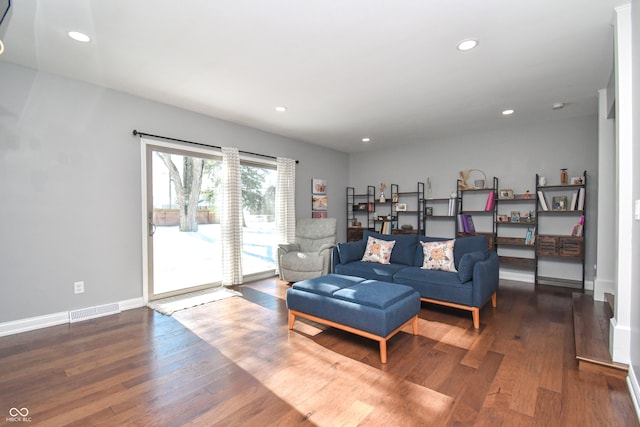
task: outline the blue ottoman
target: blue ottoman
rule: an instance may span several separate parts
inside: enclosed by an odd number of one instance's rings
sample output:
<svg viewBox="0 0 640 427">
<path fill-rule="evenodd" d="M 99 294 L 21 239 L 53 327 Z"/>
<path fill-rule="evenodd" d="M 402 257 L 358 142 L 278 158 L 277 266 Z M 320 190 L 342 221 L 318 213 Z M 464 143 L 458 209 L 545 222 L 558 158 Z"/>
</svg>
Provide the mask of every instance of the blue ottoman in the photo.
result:
<svg viewBox="0 0 640 427">
<path fill-rule="evenodd" d="M 293 329 L 295 318 L 300 317 L 376 340 L 380 345 L 380 356 L 382 364 L 387 362 L 387 341 L 408 324 L 412 325 L 414 335 L 418 335 L 418 315 L 421 303 L 419 293 L 409 286 L 344 275 L 331 274 L 294 283 L 291 288 L 287 290 L 286 301 L 289 312 L 288 329 Z"/>
</svg>

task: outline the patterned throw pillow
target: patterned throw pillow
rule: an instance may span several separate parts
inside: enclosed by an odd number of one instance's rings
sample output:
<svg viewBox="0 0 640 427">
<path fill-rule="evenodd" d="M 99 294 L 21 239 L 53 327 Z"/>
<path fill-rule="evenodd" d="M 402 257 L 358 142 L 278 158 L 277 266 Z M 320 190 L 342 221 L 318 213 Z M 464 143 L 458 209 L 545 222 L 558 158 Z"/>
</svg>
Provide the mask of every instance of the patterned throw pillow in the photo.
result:
<svg viewBox="0 0 640 427">
<path fill-rule="evenodd" d="M 371 262 L 375 262 L 383 264 L 389 264 L 392 250 L 395 244 L 395 240 L 393 241 L 386 241 L 382 240 L 369 236 L 368 239 L 367 244 L 362 261 Z"/>
<path fill-rule="evenodd" d="M 449 241 L 433 242 L 420 242 L 423 248 L 424 258 L 422 269 L 428 269 L 441 270 L 451 272 L 457 272 L 454 263 L 454 256 L 453 252 L 455 240 L 447 240 Z"/>
</svg>

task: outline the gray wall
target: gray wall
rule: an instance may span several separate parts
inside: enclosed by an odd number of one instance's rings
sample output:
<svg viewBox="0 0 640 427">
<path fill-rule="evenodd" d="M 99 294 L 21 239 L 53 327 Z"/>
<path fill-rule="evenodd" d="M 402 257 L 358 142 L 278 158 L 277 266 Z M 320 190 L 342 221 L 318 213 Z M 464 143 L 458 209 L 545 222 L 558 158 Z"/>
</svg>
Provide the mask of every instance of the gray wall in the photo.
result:
<svg viewBox="0 0 640 427">
<path fill-rule="evenodd" d="M 6 63 L 0 62 L 0 237 L 2 244 L 0 259 L 0 289 L 3 307 L 0 311 L 0 323 L 140 297 L 142 287 L 140 141 L 130 133 L 134 130 L 223 146 L 235 146 L 242 150 L 298 159 L 296 196 L 298 217 L 311 216 L 311 177 L 328 179 L 329 215 L 338 218 L 343 240 L 345 226 L 344 189 L 348 181 L 348 155 L 336 151 L 274 135 L 117 92 Z M 85 280 L 86 293 L 73 295 L 73 281 Z"/>
<path fill-rule="evenodd" d="M 580 176 L 585 169 L 588 174 L 586 279 L 592 281 L 596 253 L 597 195 L 598 118 L 594 116 L 521 125 L 505 123 L 503 128 L 453 136 L 435 141 L 427 141 L 423 144 L 407 145 L 392 149 L 352 154 L 349 163 L 349 182 L 356 188 L 356 192 L 363 192 L 367 184 L 378 186 L 381 181 L 399 184 L 401 191 L 413 191 L 417 181 L 426 182 L 428 176 L 432 179 L 433 197 L 447 197 L 455 189 L 459 171 L 465 169 L 479 169 L 485 172 L 489 180 L 494 176 L 499 177 L 499 187 L 513 189 L 517 194 L 528 190 L 535 191 L 535 173 L 546 176 L 550 184 L 560 183 L 560 168 L 568 168 L 569 176 Z M 453 236 L 453 225 L 444 225 L 442 230 L 431 231 L 427 229 L 428 235 Z M 548 267 L 560 272 L 568 267 L 565 263 Z M 570 227 L 576 219 L 572 219 L 566 227 Z M 479 177 L 476 172 L 471 177 Z"/>
</svg>

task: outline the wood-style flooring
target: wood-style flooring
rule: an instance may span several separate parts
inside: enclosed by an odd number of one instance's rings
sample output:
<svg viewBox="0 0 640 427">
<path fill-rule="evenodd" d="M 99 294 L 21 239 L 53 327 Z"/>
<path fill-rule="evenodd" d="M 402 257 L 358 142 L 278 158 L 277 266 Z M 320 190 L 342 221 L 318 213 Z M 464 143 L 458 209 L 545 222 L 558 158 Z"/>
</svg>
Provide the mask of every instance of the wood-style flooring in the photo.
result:
<svg viewBox="0 0 640 427">
<path fill-rule="evenodd" d="M 288 330 L 284 296 L 288 285 L 271 278 L 237 287 L 243 295 L 163 316 L 144 307 L 103 318 L 0 338 L 0 425 L 25 425 L 10 417 L 11 408 L 28 409 L 29 426 L 266 426 L 277 425 L 358 426 L 639 426 L 624 378 L 578 369 L 574 344 L 571 291 L 502 280 L 496 309 L 489 304 L 481 311 L 481 329 L 474 330 L 469 313 L 422 303 L 417 337 L 407 329 L 388 341 L 388 364 L 380 364 L 377 342 L 303 320 L 296 320 L 293 332 Z"/>
</svg>

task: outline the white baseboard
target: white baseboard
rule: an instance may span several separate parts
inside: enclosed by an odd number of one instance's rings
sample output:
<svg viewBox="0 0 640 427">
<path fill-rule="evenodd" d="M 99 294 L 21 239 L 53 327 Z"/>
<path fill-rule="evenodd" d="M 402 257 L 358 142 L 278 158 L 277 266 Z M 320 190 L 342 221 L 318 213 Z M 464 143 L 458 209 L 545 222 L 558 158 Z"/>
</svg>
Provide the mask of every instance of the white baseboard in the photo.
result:
<svg viewBox="0 0 640 427">
<path fill-rule="evenodd" d="M 528 272 L 522 272 L 514 270 L 504 269 L 500 269 L 499 276 L 500 279 L 518 281 L 528 283 L 535 283 L 535 277 L 534 273 Z M 584 285 L 585 290 L 594 290 L 594 282 L 585 280 Z"/>
<path fill-rule="evenodd" d="M 637 377 L 633 369 L 633 365 L 629 365 L 629 373 L 626 379 L 631 398 L 639 421 L 640 421 L 640 386 L 638 383 Z"/>
<path fill-rule="evenodd" d="M 519 271 L 504 269 L 500 269 L 499 276 L 500 279 L 518 281 L 528 283 L 534 283 L 535 277 L 533 273 L 524 273 Z"/>
<path fill-rule="evenodd" d="M 0 337 L 21 333 L 53 326 L 69 323 L 69 311 L 61 312 L 17 320 L 8 322 L 0 323 Z M 142 307 L 145 305 L 142 297 L 121 301 L 118 303 L 122 311 Z"/>
<path fill-rule="evenodd" d="M 630 354 L 631 332 L 630 327 L 624 326 L 618 324 L 616 318 L 611 318 L 610 321 L 609 348 L 612 356 L 612 360 L 615 362 L 631 365 L 630 360 Z"/>
</svg>

